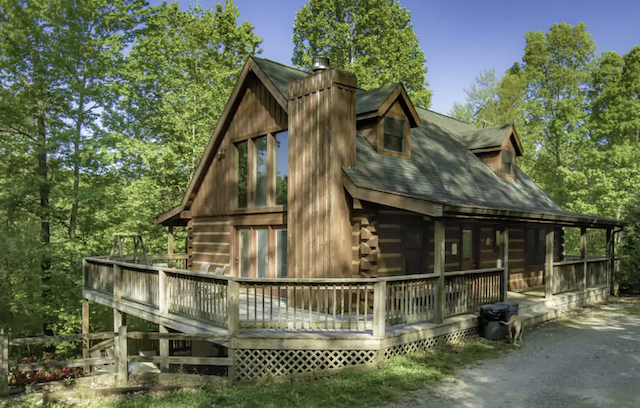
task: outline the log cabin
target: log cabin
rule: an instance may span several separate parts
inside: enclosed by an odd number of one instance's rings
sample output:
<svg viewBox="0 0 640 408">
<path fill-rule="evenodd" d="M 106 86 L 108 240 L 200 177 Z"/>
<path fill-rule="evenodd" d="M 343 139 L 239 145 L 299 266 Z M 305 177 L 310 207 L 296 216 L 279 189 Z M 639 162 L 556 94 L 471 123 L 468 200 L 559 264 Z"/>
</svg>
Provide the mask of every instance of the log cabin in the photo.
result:
<svg viewBox="0 0 640 408">
<path fill-rule="evenodd" d="M 547 232 L 554 232 L 553 259 L 563 261 L 563 227 L 612 229 L 623 224 L 619 221 L 566 212 L 517 166 L 524 149 L 514 126 L 509 124 L 479 129 L 472 125 L 414 105 L 402 84 L 391 84 L 367 91 L 358 88 L 354 74 L 329 67 L 326 59 L 320 59 L 314 72 L 308 72 L 256 57 L 249 57 L 181 203 L 155 220 L 155 224 L 188 228 L 188 268 L 198 270 L 204 265 L 229 266 L 230 276 L 268 278 L 325 278 L 380 277 L 434 273 L 434 232 L 438 225 L 445 229 L 445 272 L 500 267 L 505 226 L 508 230 L 508 290 L 521 291 L 543 286 Z"/>
<path fill-rule="evenodd" d="M 229 381 L 264 381 L 277 377 L 329 374 L 345 369 L 374 368 L 388 359 L 479 334 L 477 313 L 482 305 L 503 301 L 519 302 L 519 313 L 526 325 L 553 319 L 570 307 L 607 300 L 615 269 L 614 238 L 625 222 L 566 212 L 517 166 L 524 149 L 514 126 L 507 124 L 483 129 L 414 105 L 402 84 L 390 84 L 377 89 L 361 90 L 354 75 L 329 66 L 327 59 L 317 59 L 311 73 L 257 57 L 248 57 L 181 202 L 154 221 L 168 228 L 168 255 L 143 254 L 146 265 L 122 254 L 122 236 L 115 239 L 121 255 L 83 258 L 83 334 L 89 334 L 89 301 L 113 308 L 117 350 L 116 368 L 119 383 L 128 379 L 127 362 L 141 359 L 127 355 L 127 338 L 147 338 L 149 333 L 127 333 L 127 314 L 158 325 L 158 356 L 150 360 L 163 364 L 163 375 L 177 359 L 169 339 L 205 339 L 201 344 L 188 342 L 189 363 L 217 366 Z M 564 232 L 567 227 L 580 230 L 579 259 L 565 259 Z M 587 231 L 606 231 L 605 257 L 587 253 Z M 173 228 L 187 228 L 187 254 L 173 254 Z M 91 349 L 87 343 L 82 354 L 88 356 Z"/>
</svg>

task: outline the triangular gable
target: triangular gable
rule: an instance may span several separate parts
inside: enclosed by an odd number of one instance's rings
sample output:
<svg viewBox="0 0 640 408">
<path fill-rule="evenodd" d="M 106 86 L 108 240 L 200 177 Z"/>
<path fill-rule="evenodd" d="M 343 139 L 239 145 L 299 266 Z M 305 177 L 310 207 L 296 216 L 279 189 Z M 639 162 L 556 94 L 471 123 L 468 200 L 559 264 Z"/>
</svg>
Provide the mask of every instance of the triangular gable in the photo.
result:
<svg viewBox="0 0 640 408">
<path fill-rule="evenodd" d="M 155 221 L 156 224 L 164 223 L 169 220 L 167 216 L 169 212 L 174 213 L 183 211 L 189 208 L 195 197 L 201 185 L 227 131 L 235 116 L 234 115 L 237 109 L 244 97 L 251 74 L 254 74 L 284 111 L 287 112 L 287 101 L 286 99 L 263 70 L 256 62 L 253 57 L 249 56 L 246 61 L 239 75 L 235 86 L 230 96 L 210 139 L 204 151 L 198 166 L 190 182 L 182 201 L 180 205 L 160 216 Z"/>
<path fill-rule="evenodd" d="M 522 156 L 524 152 L 523 147 L 514 126 L 511 124 L 507 125 L 495 126 L 479 129 L 459 134 L 462 141 L 470 151 L 477 154 L 495 151 L 504 150 L 510 143 L 513 147 L 517 156 Z"/>
<path fill-rule="evenodd" d="M 512 144 L 516 152 L 516 156 L 521 156 L 524 154 L 524 150 L 522 144 L 516 131 L 515 126 L 511 125 L 510 129 L 507 132 L 503 145 L 504 146 L 508 144 Z"/>
<path fill-rule="evenodd" d="M 420 119 L 414 106 L 407 94 L 406 90 L 402 84 L 398 83 L 393 90 L 385 99 L 381 100 L 377 108 L 357 115 L 357 120 L 384 116 L 389 109 L 393 106 L 396 101 L 398 101 L 402 107 L 410 123 L 412 128 L 420 125 Z M 371 90 L 370 92 L 375 92 L 375 90 Z"/>
</svg>

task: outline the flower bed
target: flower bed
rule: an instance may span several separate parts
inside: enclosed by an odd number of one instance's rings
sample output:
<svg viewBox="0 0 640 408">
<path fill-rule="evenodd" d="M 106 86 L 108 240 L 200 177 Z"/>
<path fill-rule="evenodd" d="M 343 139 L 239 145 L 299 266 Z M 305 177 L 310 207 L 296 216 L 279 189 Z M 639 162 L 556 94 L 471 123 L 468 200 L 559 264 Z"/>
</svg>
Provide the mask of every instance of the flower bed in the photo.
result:
<svg viewBox="0 0 640 408">
<path fill-rule="evenodd" d="M 29 384 L 38 383 L 44 383 L 54 381 L 69 379 L 73 379 L 89 374 L 81 367 L 79 368 L 60 368 L 48 370 L 28 371 L 21 372 L 14 369 L 9 374 L 8 382 L 11 387 L 22 387 Z M 57 360 L 49 358 L 46 355 L 41 359 L 34 355 L 22 358 L 21 360 L 9 361 L 10 368 L 19 364 L 28 364 L 41 363 L 56 362 Z"/>
</svg>

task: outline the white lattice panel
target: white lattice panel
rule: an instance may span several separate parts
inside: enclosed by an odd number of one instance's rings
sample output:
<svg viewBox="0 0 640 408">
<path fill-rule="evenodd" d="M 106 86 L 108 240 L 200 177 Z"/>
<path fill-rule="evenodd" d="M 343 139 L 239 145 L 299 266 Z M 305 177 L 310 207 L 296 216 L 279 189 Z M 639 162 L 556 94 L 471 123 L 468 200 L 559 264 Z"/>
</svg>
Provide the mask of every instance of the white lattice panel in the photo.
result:
<svg viewBox="0 0 640 408">
<path fill-rule="evenodd" d="M 478 327 L 473 327 L 459 331 L 446 334 L 438 337 L 434 337 L 391 347 L 384 350 L 384 359 L 387 360 L 393 357 L 401 355 L 407 355 L 419 351 L 424 351 L 434 347 L 440 344 L 447 344 L 456 343 L 467 338 L 476 337 L 478 334 Z"/>
<path fill-rule="evenodd" d="M 327 370 L 375 362 L 376 351 L 368 350 L 269 350 L 235 349 L 236 371 L 236 381 L 249 381 L 275 377 Z"/>
</svg>

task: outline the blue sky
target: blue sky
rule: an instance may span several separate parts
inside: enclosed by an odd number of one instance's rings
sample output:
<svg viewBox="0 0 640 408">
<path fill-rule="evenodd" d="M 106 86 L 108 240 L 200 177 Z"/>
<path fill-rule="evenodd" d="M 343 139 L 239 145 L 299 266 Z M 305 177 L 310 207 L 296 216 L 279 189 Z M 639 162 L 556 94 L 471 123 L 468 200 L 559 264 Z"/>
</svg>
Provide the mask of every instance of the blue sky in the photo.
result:
<svg viewBox="0 0 640 408">
<path fill-rule="evenodd" d="M 401 4 L 412 12 L 412 23 L 426 57 L 428 70 L 427 79 L 433 92 L 432 110 L 447 114 L 454 102 L 464 100 L 463 88 L 469 86 L 483 68 L 495 68 L 499 76 L 516 61 L 521 61 L 525 46 L 524 33 L 531 30 L 546 31 L 554 23 L 565 21 L 573 25 L 581 21 L 585 22 L 598 48 L 598 53 L 611 50 L 623 54 L 627 52 L 635 45 L 640 45 L 640 1 L 636 0 L 571 0 L 499 1 L 495 0 L 439 1 L 402 0 Z M 256 34 L 263 38 L 261 56 L 290 65 L 293 47 L 291 39 L 295 13 L 305 4 L 306 0 L 234 0 L 240 12 L 240 21 L 248 21 L 254 25 Z M 215 1 L 200 0 L 201 7 L 207 8 L 215 6 Z M 186 9 L 191 1 L 179 0 L 182 9 Z M 151 0 L 151 4 L 159 4 L 157 0 Z"/>
</svg>

